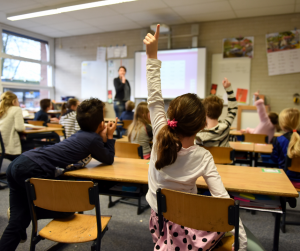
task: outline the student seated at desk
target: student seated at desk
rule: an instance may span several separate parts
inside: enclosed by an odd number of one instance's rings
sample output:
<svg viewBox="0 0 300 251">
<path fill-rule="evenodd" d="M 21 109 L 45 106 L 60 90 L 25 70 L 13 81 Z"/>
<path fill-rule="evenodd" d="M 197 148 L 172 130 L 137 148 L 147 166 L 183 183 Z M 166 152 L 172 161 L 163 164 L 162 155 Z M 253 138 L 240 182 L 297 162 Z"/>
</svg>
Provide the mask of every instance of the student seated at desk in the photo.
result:
<svg viewBox="0 0 300 251">
<path fill-rule="evenodd" d="M 259 98 L 259 92 L 254 93 L 254 94 L 256 98 L 255 105 L 257 107 L 257 111 L 259 116 L 260 122 L 257 126 L 256 128 L 249 128 L 241 130 L 242 133 L 257 134 L 263 134 L 268 136 L 268 139 L 269 143 L 271 142 L 275 132 L 280 130 L 279 124 L 278 121 L 278 114 L 274 112 L 269 112 L 271 113 L 267 114 L 264 103 L 264 100 L 260 99 Z"/>
<path fill-rule="evenodd" d="M 134 114 L 135 113 L 131 111 L 135 108 L 135 103 L 129 100 L 125 103 L 125 111 L 123 112 L 122 113 L 119 119 L 120 121 L 125 120 L 133 120 Z"/>
<path fill-rule="evenodd" d="M 147 102 L 140 102 L 135 110 L 133 122 L 131 124 L 128 129 L 128 138 L 129 142 L 136 143 L 140 144 L 142 146 L 143 150 L 143 155 L 144 159 L 149 159 L 151 154 L 151 150 L 150 143 L 152 139 L 153 135 L 152 134 L 152 128 L 151 126 L 150 115 Z"/>
<path fill-rule="evenodd" d="M 21 240 L 27 240 L 26 229 L 30 223 L 31 219 L 28 204 L 28 200 L 25 188 L 25 180 L 32 177 L 46 179 L 53 179 L 62 172 L 82 168 L 93 158 L 103 163 L 111 165 L 114 161 L 115 150 L 114 149 L 115 140 L 113 138 L 113 134 L 116 128 L 117 120 L 114 122 L 109 122 L 106 127 L 104 122 L 103 111 L 104 103 L 97 99 L 90 99 L 82 102 L 77 110 L 77 117 L 81 130 L 67 139 L 57 144 L 25 152 L 12 162 L 7 169 L 7 178 L 10 189 L 9 199 L 10 201 L 10 216 L 9 223 L 2 235 L 0 242 L 1 251 L 12 251 L 16 249 Z M 37 208 L 37 213 L 39 220 L 45 217 L 50 218 L 65 217 L 71 213 L 59 213 Z"/>
<path fill-rule="evenodd" d="M 291 158 L 296 157 L 300 157 L 300 135 L 299 137 L 300 132 L 298 131 L 300 126 L 300 111 L 295 108 L 288 108 L 290 109 L 285 109 L 280 113 L 279 118 L 279 124 L 281 128 L 285 133 L 285 134 L 281 136 L 276 138 L 273 144 L 273 150 L 271 158 L 282 170 L 285 166 L 286 155 Z M 290 179 L 291 181 L 300 182 L 300 173 L 295 172 L 287 170 L 286 174 Z"/>
<path fill-rule="evenodd" d="M 149 227 L 155 245 L 154 250 L 187 250 L 187 244 L 191 245 L 193 250 L 211 250 L 221 240 L 224 233 L 210 232 L 192 229 L 174 223 L 170 221 L 163 221 L 163 229 L 164 235 L 160 236 L 158 225 L 156 192 L 158 188 L 166 188 L 184 192 L 197 194 L 196 180 L 200 177 L 203 176 L 212 195 L 216 197 L 230 198 L 222 182 L 210 152 L 205 149 L 194 144 L 194 140 L 197 133 L 205 127 L 206 121 L 206 111 L 199 97 L 195 94 L 185 94 L 172 100 L 167 111 L 167 121 L 164 106 L 164 101 L 161 92 L 161 85 L 160 74 L 161 62 L 157 58 L 157 54 L 159 30 L 159 24 L 155 35 L 148 34 L 143 41 L 146 45 L 147 61 L 147 70 L 148 102 L 153 130 L 153 148 L 149 166 L 148 181 L 149 189 L 146 196 L 147 201 L 151 207 L 151 213 Z M 240 251 L 246 251 L 247 247 L 247 237 L 243 226 L 240 219 L 239 237 Z M 208 241 L 201 241 L 205 238 Z"/>
<path fill-rule="evenodd" d="M 79 104 L 79 102 L 77 99 L 73 98 L 72 98 L 62 105 L 61 114 L 62 115 L 59 121 L 59 124 L 63 125 L 65 129 L 66 138 L 68 138 L 73 134 L 80 130 L 80 128 L 77 121 L 76 116 L 77 115 L 76 111 Z"/>
<path fill-rule="evenodd" d="M 12 160 L 19 156 L 22 152 L 22 148 L 19 133 L 25 130 L 24 121 L 23 117 L 22 110 L 19 106 L 18 98 L 13 92 L 8 91 L 1 94 L 0 113 L 0 130 L 5 148 L 6 153 L 5 158 Z"/>
<path fill-rule="evenodd" d="M 223 100 L 216 96 L 209 96 L 202 101 L 207 113 L 206 116 L 206 126 L 203 131 L 198 132 L 196 136 L 196 140 L 197 144 L 205 145 L 203 146 L 208 147 L 216 146 L 225 147 L 229 147 L 229 138 L 230 128 L 235 117 L 237 112 L 237 102 L 230 82 L 225 78 L 222 83 L 225 90 L 228 96 L 228 114 L 224 120 L 218 120 L 222 113 L 223 107 Z"/>
<path fill-rule="evenodd" d="M 50 123 L 50 121 L 60 121 L 56 118 L 53 118 L 49 119 L 49 114 L 48 116 L 47 112 L 52 109 L 51 108 L 52 104 L 50 99 L 44 99 L 40 100 L 40 106 L 41 110 L 36 113 L 35 114 L 34 120 L 37 121 L 44 121 L 44 126 L 47 126 L 47 123 Z"/>
</svg>

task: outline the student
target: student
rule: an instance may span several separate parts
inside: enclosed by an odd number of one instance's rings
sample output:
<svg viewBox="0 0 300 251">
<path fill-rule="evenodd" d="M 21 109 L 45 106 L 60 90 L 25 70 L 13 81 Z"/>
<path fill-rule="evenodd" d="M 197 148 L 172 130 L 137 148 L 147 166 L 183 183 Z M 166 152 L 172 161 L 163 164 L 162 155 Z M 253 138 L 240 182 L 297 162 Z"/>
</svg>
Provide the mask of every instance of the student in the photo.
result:
<svg viewBox="0 0 300 251">
<path fill-rule="evenodd" d="M 49 115 L 47 113 L 51 108 L 51 100 L 49 99 L 43 99 L 41 100 L 40 101 L 40 107 L 41 109 L 36 113 L 35 114 L 34 120 L 37 121 L 44 121 L 44 126 L 47 126 L 47 123 L 50 123 L 50 121 L 57 121 L 58 123 L 58 119 L 57 118 L 53 118 L 49 119 Z"/>
<path fill-rule="evenodd" d="M 259 92 L 254 93 L 254 94 L 256 98 L 255 105 L 257 107 L 257 111 L 260 119 L 260 122 L 257 127 L 253 129 L 249 128 L 241 130 L 242 133 L 259 134 L 263 134 L 268 136 L 268 140 L 269 144 L 274 136 L 275 131 L 280 131 L 280 128 L 278 122 L 278 114 L 274 112 L 270 112 L 268 115 L 265 108 L 264 101 L 261 99 L 259 99 Z"/>
<path fill-rule="evenodd" d="M 196 140 L 197 144 L 205 145 L 205 147 L 218 146 L 225 147 L 229 147 L 229 138 L 230 128 L 235 117 L 237 112 L 237 102 L 230 82 L 225 77 L 222 83 L 224 87 L 228 97 L 228 114 L 224 120 L 218 120 L 222 113 L 223 107 L 223 100 L 216 96 L 209 96 L 203 100 L 203 104 L 207 112 L 206 117 L 206 127 L 196 135 Z"/>
<path fill-rule="evenodd" d="M 134 114 L 134 118 L 132 123 L 131 124 L 128 129 L 128 138 L 129 142 L 136 143 L 140 144 L 142 146 L 143 150 L 143 155 L 144 159 L 149 159 L 150 157 L 151 152 L 150 141 L 151 141 L 153 136 L 152 134 L 152 130 L 150 118 L 150 114 L 148 108 L 147 102 L 142 102 L 140 103 L 139 103 Z"/>
<path fill-rule="evenodd" d="M 273 144 L 273 150 L 271 158 L 277 165 L 278 163 L 279 168 L 284 168 L 285 164 L 286 156 L 288 156 L 291 158 L 296 157 L 300 157 L 300 140 L 299 133 L 300 121 L 300 113 L 298 109 L 294 108 L 288 108 L 290 109 L 285 109 L 280 113 L 279 118 L 279 124 L 281 128 L 285 133 L 285 134 L 281 136 L 276 138 L 275 142 Z M 291 181 L 300 182 L 300 173 L 295 172 L 287 170 L 286 174 L 290 179 Z"/>
<path fill-rule="evenodd" d="M 30 215 L 25 187 L 25 180 L 32 177 L 46 179 L 54 179 L 57 171 L 62 169 L 69 170 L 80 168 L 86 164 L 92 157 L 105 164 L 112 164 L 114 161 L 114 148 L 115 140 L 113 140 L 113 134 L 116 128 L 117 123 L 109 122 L 106 127 L 104 123 L 103 112 L 104 103 L 97 99 L 84 100 L 77 109 L 77 119 L 80 126 L 81 130 L 67 139 L 57 144 L 29 151 L 24 153 L 12 162 L 7 169 L 7 178 L 10 189 L 9 199 L 10 201 L 10 217 L 9 222 L 1 238 L 0 243 L 1 251 L 12 251 L 16 249 L 21 239 L 26 241 L 26 229 L 30 223 Z M 46 217 L 49 218 L 58 217 L 60 213 L 37 208 L 37 214 L 39 219 Z M 66 213 L 59 217 L 66 217 Z M 81 160 L 86 158 L 88 159 L 82 162 Z M 87 158 L 90 154 L 92 156 Z"/>
<path fill-rule="evenodd" d="M 159 30 L 159 24 L 155 35 L 148 34 L 143 41 L 146 45 L 147 63 L 148 103 L 150 112 L 150 116 L 153 128 L 153 148 L 150 161 L 148 179 L 149 190 L 146 196 L 147 201 L 151 207 L 151 213 L 149 226 L 153 241 L 155 244 L 154 250 L 188 250 L 188 246 L 192 246 L 192 250 L 209 250 L 215 246 L 222 237 L 224 233 L 210 232 L 192 229 L 167 221 L 163 221 L 163 229 L 164 235 L 160 237 L 158 225 L 156 191 L 159 188 L 166 188 L 174 190 L 197 194 L 196 180 L 203 175 L 212 195 L 216 197 L 230 198 L 225 189 L 210 152 L 201 147 L 194 145 L 194 139 L 198 131 L 204 128 L 206 123 L 205 119 L 206 115 L 205 109 L 201 101 L 196 94 L 185 94 L 172 100 L 167 111 L 168 121 L 164 110 L 164 102 L 161 92 L 160 71 L 161 63 L 157 58 L 157 53 Z M 240 220 L 240 250 L 246 250 L 247 246 L 247 238 L 242 224 Z M 202 241 L 205 237 L 206 242 Z"/>
<path fill-rule="evenodd" d="M 17 96 L 11 91 L 6 91 L 1 95 L 0 112 L 0 130 L 5 148 L 5 154 L 6 152 L 5 158 L 12 160 L 19 156 L 22 152 L 22 148 L 20 138 L 18 132 L 21 132 L 25 130 L 24 121 L 22 113 L 22 109 L 20 108 Z"/>
<path fill-rule="evenodd" d="M 80 130 L 80 128 L 76 119 L 76 112 L 79 102 L 78 100 L 74 98 L 75 99 L 69 99 L 67 103 L 65 103 L 62 105 L 61 114 L 62 115 L 60 119 L 59 123 L 64 126 L 66 135 L 66 138 L 68 138 L 73 134 Z"/>
<path fill-rule="evenodd" d="M 134 112 L 131 111 L 135 108 L 135 103 L 129 100 L 125 103 L 125 108 L 126 112 L 125 110 L 121 115 L 119 119 L 120 121 L 125 120 L 133 120 Z"/>
</svg>

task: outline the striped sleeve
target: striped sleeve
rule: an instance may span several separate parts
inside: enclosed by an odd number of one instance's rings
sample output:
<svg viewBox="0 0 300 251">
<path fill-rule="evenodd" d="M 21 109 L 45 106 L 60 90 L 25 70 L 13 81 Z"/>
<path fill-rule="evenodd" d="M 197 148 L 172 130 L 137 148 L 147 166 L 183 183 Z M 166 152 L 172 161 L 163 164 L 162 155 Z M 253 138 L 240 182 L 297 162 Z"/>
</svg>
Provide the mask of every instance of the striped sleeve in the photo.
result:
<svg viewBox="0 0 300 251">
<path fill-rule="evenodd" d="M 238 107 L 237 105 L 237 101 L 233 90 L 231 86 L 230 86 L 225 89 L 228 97 L 228 112 L 226 118 L 224 119 L 225 123 L 227 123 L 230 127 L 232 124 L 234 119 L 235 119 L 237 112 Z"/>
</svg>

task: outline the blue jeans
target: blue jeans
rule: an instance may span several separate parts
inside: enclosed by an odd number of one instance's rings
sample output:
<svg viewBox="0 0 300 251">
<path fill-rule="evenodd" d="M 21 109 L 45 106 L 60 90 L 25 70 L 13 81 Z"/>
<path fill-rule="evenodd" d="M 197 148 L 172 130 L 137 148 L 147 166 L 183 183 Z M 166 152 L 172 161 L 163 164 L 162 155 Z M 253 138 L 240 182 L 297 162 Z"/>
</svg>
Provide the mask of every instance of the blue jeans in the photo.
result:
<svg viewBox="0 0 300 251">
<path fill-rule="evenodd" d="M 115 100 L 114 103 L 114 108 L 116 115 L 116 117 L 120 118 L 121 115 L 124 110 L 125 112 L 125 105 L 126 101 L 119 101 Z"/>
<path fill-rule="evenodd" d="M 10 163 L 6 173 L 7 177 L 8 185 L 10 189 L 9 193 L 10 211 L 10 217 L 9 222 L 1 238 L 0 243 L 0 247 L 1 251 L 12 251 L 16 249 L 21 239 L 26 239 L 26 228 L 29 226 L 31 219 L 27 195 L 25 185 L 25 180 L 32 177 L 45 179 L 54 178 L 51 174 L 46 173 L 41 167 L 26 156 L 21 155 Z M 37 219 L 65 218 L 73 214 L 74 213 L 68 213 L 56 212 L 36 207 Z"/>
</svg>

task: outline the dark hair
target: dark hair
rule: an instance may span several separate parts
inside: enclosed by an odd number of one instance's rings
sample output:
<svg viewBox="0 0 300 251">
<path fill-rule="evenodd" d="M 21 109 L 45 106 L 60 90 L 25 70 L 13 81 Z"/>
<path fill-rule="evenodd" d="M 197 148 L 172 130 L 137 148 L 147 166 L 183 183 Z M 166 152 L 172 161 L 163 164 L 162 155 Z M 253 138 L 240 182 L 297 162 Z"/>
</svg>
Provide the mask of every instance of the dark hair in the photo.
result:
<svg viewBox="0 0 300 251">
<path fill-rule="evenodd" d="M 51 106 L 51 100 L 49 99 L 43 99 L 41 100 L 40 101 L 40 108 L 44 111 L 46 111 L 47 108 Z"/>
<path fill-rule="evenodd" d="M 122 67 L 125 71 L 126 73 L 127 71 L 127 70 L 125 66 L 120 66 L 118 70 L 119 71 Z"/>
<path fill-rule="evenodd" d="M 209 96 L 203 100 L 203 104 L 205 108 L 207 113 L 206 115 L 211 119 L 217 119 L 221 116 L 223 108 L 223 100 L 216 96 Z"/>
<path fill-rule="evenodd" d="M 205 108 L 202 103 L 199 97 L 195 94 L 188 93 L 178 97 L 171 101 L 168 109 L 167 114 L 168 118 L 172 121 L 174 118 L 177 123 L 177 127 L 172 128 L 167 125 L 163 126 L 157 135 L 156 142 L 157 160 L 155 164 L 156 169 L 160 170 L 162 168 L 175 162 L 177 158 L 177 153 L 182 149 L 182 144 L 179 137 L 189 137 L 194 135 L 205 127 L 206 121 L 206 113 Z"/>
<path fill-rule="evenodd" d="M 85 100 L 78 106 L 77 110 L 77 114 L 76 118 L 80 127 L 82 131 L 96 132 L 97 129 L 99 125 L 102 121 L 104 121 L 103 111 L 105 104 L 103 102 L 96 98 L 91 98 L 86 100 Z"/>
<path fill-rule="evenodd" d="M 78 99 L 74 98 L 72 98 L 68 100 L 66 104 L 66 102 L 64 103 L 63 104 L 61 110 L 61 115 L 65 115 L 64 114 L 68 111 L 66 110 L 71 108 L 71 106 L 76 106 L 78 102 Z"/>
<path fill-rule="evenodd" d="M 276 131 L 280 131 L 281 130 L 279 124 L 279 117 L 278 113 L 272 112 L 271 111 L 268 115 L 269 118 L 271 122 L 274 126 L 276 130 Z"/>
</svg>

